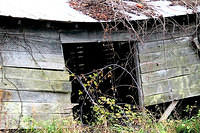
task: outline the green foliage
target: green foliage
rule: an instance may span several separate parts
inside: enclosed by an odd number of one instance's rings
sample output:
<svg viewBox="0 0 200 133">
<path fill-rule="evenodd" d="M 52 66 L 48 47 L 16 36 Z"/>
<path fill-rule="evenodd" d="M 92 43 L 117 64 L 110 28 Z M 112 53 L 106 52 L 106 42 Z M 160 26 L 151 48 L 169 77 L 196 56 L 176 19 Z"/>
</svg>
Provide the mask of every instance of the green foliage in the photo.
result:
<svg viewBox="0 0 200 133">
<path fill-rule="evenodd" d="M 72 118 L 68 118 L 60 120 L 56 120 L 41 122 L 36 121 L 31 118 L 26 118 L 25 121 L 28 126 L 28 130 L 25 130 L 26 133 L 77 133 L 81 132 L 102 133 L 102 132 L 109 133 L 127 133 L 131 132 L 138 133 L 200 133 L 200 110 L 197 115 L 192 117 L 193 118 L 188 117 L 187 119 L 179 120 L 169 120 L 162 122 L 157 122 L 157 119 L 153 116 L 151 112 L 145 109 L 141 109 L 134 105 L 123 103 L 125 104 L 119 104 L 116 99 L 110 96 L 102 94 L 99 88 L 99 84 L 103 83 L 103 80 L 112 76 L 112 73 L 109 72 L 105 74 L 101 71 L 96 72 L 92 73 L 87 76 L 81 75 L 81 79 L 86 90 L 79 90 L 78 93 L 80 97 L 84 100 L 86 91 L 88 91 L 88 94 L 92 97 L 95 102 L 91 108 L 93 112 L 92 114 L 95 119 L 86 126 L 83 127 L 80 121 L 76 121 Z M 197 109 L 197 106 L 193 106 L 187 105 L 184 111 L 190 115 L 192 114 L 193 109 Z M 113 68 L 109 68 L 110 71 Z M 86 115 L 82 117 L 87 117 Z M 161 110 L 160 108 L 157 109 Z"/>
<path fill-rule="evenodd" d="M 66 118 L 62 120 L 57 120 L 38 122 L 31 118 L 24 119 L 28 126 L 28 130 L 25 130 L 24 133 L 68 133 L 91 132 L 99 133 L 103 132 L 112 133 L 133 133 L 131 132 L 138 133 L 194 133 L 200 133 L 200 110 L 197 115 L 189 119 L 177 120 L 169 120 L 162 122 L 157 122 L 155 118 L 151 114 L 149 111 L 145 110 L 140 111 L 130 104 L 126 104 L 122 106 L 117 105 L 116 101 L 110 98 L 100 97 L 98 101 L 100 104 L 94 106 L 93 109 L 95 113 L 96 121 L 87 126 L 83 126 L 77 121 L 73 120 L 73 118 Z"/>
<path fill-rule="evenodd" d="M 81 79 L 84 85 L 87 90 L 79 90 L 79 95 L 83 98 L 86 96 L 84 91 L 88 91 L 88 92 L 96 103 L 91 107 L 92 113 L 95 118 L 95 121 L 93 121 L 85 128 L 81 131 L 88 132 L 97 132 L 122 133 L 126 133 L 130 132 L 139 133 L 148 133 L 146 132 L 153 133 L 196 133 L 200 132 L 200 111 L 197 116 L 190 118 L 194 109 L 197 109 L 197 106 L 187 105 L 184 111 L 186 114 L 187 112 L 189 117 L 187 119 L 179 120 L 170 120 L 162 122 L 157 122 L 157 120 L 152 114 L 152 113 L 145 109 L 141 109 L 137 108 L 137 106 L 129 104 L 118 104 L 116 98 L 106 95 L 102 94 L 100 88 L 99 90 L 99 85 L 106 79 L 112 77 L 112 73 L 108 71 L 105 75 L 102 71 L 97 71 L 92 73 L 87 76 L 81 75 Z M 162 111 L 158 106 L 158 110 Z M 113 69 L 109 68 L 109 71 Z M 110 88 L 113 89 L 115 88 Z"/>
<path fill-rule="evenodd" d="M 191 119 L 181 120 L 179 124 L 177 125 L 176 129 L 177 133 L 199 133 L 200 131 L 200 109 L 197 115 L 198 116 L 193 116 Z"/>
<path fill-rule="evenodd" d="M 72 117 L 65 118 L 52 120 L 44 121 L 36 121 L 32 118 L 30 117 L 28 117 L 24 119 L 24 123 L 27 125 L 27 129 L 26 130 L 22 130 L 19 132 L 28 133 L 74 133 L 79 132 L 79 128 L 76 128 L 76 126 L 79 127 L 79 126 L 78 122 L 74 121 Z M 81 129 L 80 130 L 81 132 Z"/>
</svg>

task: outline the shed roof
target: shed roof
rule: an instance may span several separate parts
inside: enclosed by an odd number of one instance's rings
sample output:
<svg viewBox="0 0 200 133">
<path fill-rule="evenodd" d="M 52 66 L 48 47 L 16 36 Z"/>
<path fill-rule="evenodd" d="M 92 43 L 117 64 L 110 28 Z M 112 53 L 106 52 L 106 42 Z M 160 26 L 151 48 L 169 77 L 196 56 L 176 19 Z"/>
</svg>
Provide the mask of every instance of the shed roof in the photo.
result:
<svg viewBox="0 0 200 133">
<path fill-rule="evenodd" d="M 3 16 L 8 16 L 20 18 L 26 18 L 38 20 L 60 21 L 67 22 L 98 22 L 98 20 L 96 20 L 89 16 L 85 15 L 79 11 L 76 10 L 70 7 L 69 2 L 69 0 L 0 0 L 0 15 Z M 163 0 L 165 1 L 153 0 L 148 0 L 147 3 L 152 9 L 154 9 L 157 15 L 155 17 L 161 16 L 166 17 L 177 16 L 181 15 L 192 14 L 193 10 L 183 6 L 179 5 L 171 5 L 171 1 Z M 147 16 L 142 12 L 136 13 L 138 14 L 127 12 L 121 11 L 125 14 L 128 15 L 130 20 L 142 20 L 150 18 Z M 136 3 L 132 1 L 124 1 L 128 4 L 134 7 Z M 200 11 L 200 7 L 198 7 L 196 11 Z"/>
</svg>

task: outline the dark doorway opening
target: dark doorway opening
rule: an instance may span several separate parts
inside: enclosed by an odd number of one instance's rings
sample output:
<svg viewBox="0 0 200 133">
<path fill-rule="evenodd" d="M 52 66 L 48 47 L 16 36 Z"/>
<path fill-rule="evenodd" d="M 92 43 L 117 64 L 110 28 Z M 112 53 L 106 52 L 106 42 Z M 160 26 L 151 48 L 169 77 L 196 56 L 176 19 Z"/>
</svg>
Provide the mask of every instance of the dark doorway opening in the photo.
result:
<svg viewBox="0 0 200 133">
<path fill-rule="evenodd" d="M 126 103 L 135 105 L 139 103 L 138 94 L 136 84 L 131 78 L 129 74 L 119 67 L 115 66 L 116 64 L 122 67 L 132 74 L 136 80 L 135 58 L 136 58 L 134 46 L 136 44 L 133 42 L 102 42 L 100 43 L 87 43 L 67 44 L 63 44 L 63 50 L 67 69 L 68 68 L 74 73 L 78 75 L 85 74 L 96 70 L 105 67 L 104 73 L 111 71 L 108 69 L 106 69 L 106 66 L 112 66 L 112 78 L 109 78 L 99 85 L 99 89 L 101 90 L 101 93 L 105 95 L 115 99 L 119 103 Z M 92 106 L 91 102 L 86 100 L 80 99 L 79 94 L 79 90 L 83 90 L 83 88 L 78 81 L 73 78 L 71 79 L 72 85 L 72 92 L 71 99 L 72 103 L 79 103 L 79 105 L 74 109 L 76 113 L 79 117 L 83 117 L 83 115 L 87 116 L 87 120 L 83 120 L 83 123 L 87 123 L 88 119 L 92 121 L 92 114 L 90 108 Z M 116 89 L 110 89 L 114 87 Z"/>
</svg>

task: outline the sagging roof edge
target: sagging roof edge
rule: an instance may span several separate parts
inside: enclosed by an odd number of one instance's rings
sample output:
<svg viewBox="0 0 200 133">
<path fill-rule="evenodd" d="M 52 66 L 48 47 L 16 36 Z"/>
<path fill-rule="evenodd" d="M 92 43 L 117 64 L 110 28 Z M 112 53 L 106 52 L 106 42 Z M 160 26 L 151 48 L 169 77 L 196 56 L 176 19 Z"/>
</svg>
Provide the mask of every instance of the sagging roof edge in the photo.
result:
<svg viewBox="0 0 200 133">
<path fill-rule="evenodd" d="M 41 27 L 47 27 L 47 24 L 50 24 L 50 27 L 55 27 L 63 29 L 67 28 L 76 29 L 91 29 L 94 25 L 95 27 L 95 29 L 102 29 L 102 24 L 115 24 L 116 22 L 80 22 L 61 21 L 49 20 L 37 19 L 23 18 L 7 16 L 4 16 L 0 15 L 1 24 L 0 25 L 5 24 L 3 23 L 5 20 L 6 26 L 7 24 L 9 25 L 7 22 L 10 21 L 10 25 L 11 25 L 14 26 L 18 24 L 18 21 L 20 21 L 24 24 L 22 25 L 28 26 L 31 22 L 31 26 L 39 24 L 38 25 Z M 199 18 L 199 14 L 195 13 L 193 14 L 189 14 L 177 16 L 161 18 L 152 18 L 141 20 L 135 20 L 129 21 L 133 26 L 137 26 L 137 25 L 140 21 L 141 23 L 145 21 L 145 22 L 149 22 L 149 23 L 162 20 L 165 19 L 171 19 L 172 21 L 176 21 L 178 24 L 179 22 L 181 23 L 183 18 L 189 19 L 187 18 L 191 19 L 188 21 L 193 22 L 197 22 L 198 16 Z M 90 25 L 90 27 L 86 27 L 86 25 Z"/>
</svg>

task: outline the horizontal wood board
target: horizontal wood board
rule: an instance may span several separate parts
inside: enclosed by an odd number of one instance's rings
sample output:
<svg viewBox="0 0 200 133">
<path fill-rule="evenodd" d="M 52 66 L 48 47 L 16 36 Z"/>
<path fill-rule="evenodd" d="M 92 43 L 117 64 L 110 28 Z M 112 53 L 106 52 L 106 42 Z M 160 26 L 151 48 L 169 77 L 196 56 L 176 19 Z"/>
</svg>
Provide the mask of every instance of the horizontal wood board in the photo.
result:
<svg viewBox="0 0 200 133">
<path fill-rule="evenodd" d="M 191 37 L 182 37 L 168 40 L 147 42 L 143 45 L 138 45 L 139 52 L 139 56 L 141 72 L 142 85 L 144 96 L 144 105 L 149 106 L 147 105 L 152 105 L 172 101 L 178 99 L 182 99 L 195 96 L 200 95 L 200 66 L 200 60 L 199 58 L 193 49 L 191 45 Z"/>
<path fill-rule="evenodd" d="M 1 67 L 0 70 L 0 78 L 3 78 L 5 76 L 7 78 L 15 79 L 19 79 L 36 80 L 53 81 L 69 81 L 69 72 L 60 70 L 48 70 L 36 69 L 24 68 L 8 67 Z"/>
<path fill-rule="evenodd" d="M 1 32 L 2 29 L 0 29 L 0 48 L 1 58 L 0 62 L 5 66 L 22 67 L 33 68 L 54 69 L 60 70 L 64 70 L 65 66 L 63 54 L 63 52 L 61 48 L 61 43 L 59 39 L 59 33 L 54 32 L 50 31 L 30 30 L 26 30 L 25 29 L 23 33 L 21 33 L 16 29 L 12 31 L 8 29 L 8 32 Z"/>
<path fill-rule="evenodd" d="M 111 33 L 109 32 L 100 31 L 92 30 L 91 31 L 79 29 L 67 31 L 62 31 L 60 35 L 61 41 L 61 42 L 66 44 L 67 45 L 69 43 L 85 43 L 92 42 L 111 41 L 141 41 L 143 45 L 143 42 L 156 41 L 166 39 L 170 39 L 180 37 L 180 33 L 182 37 L 183 36 L 191 36 L 191 33 L 195 31 L 196 30 L 194 26 L 193 28 L 191 23 L 191 25 L 187 25 L 183 26 L 186 30 L 187 28 L 187 32 L 180 32 L 180 29 L 179 29 L 175 27 L 170 27 L 169 29 L 172 28 L 174 28 L 173 34 L 170 33 L 172 32 L 165 32 L 165 34 L 163 34 L 163 30 L 162 28 L 158 28 L 152 27 L 152 29 L 148 29 L 148 31 L 145 31 L 145 35 L 143 30 L 142 33 L 139 32 L 138 31 L 136 35 L 135 32 L 130 31 L 128 32 L 123 30 L 113 31 Z M 168 27 L 167 26 L 165 30 L 167 30 Z M 138 37 L 139 35 L 139 39 Z"/>
<path fill-rule="evenodd" d="M 0 105 L 0 114 L 6 113 L 9 114 L 20 114 L 22 111 L 22 113 L 27 115 L 42 114 L 58 114 L 71 113 L 72 110 L 71 110 L 74 105 L 70 103 L 38 103 L 17 102 L 1 102 Z"/>
<path fill-rule="evenodd" d="M 73 104 L 71 104 L 71 84 L 69 81 L 69 74 L 67 71 L 57 70 L 51 70 L 33 69 L 27 68 L 5 67 L 0 67 L 0 129 L 17 129 L 18 125 L 22 128 L 30 127 L 31 121 L 29 120 L 33 119 L 33 121 L 41 122 L 45 121 L 60 120 L 66 119 L 67 117 L 72 116 L 72 112 Z M 40 126 L 38 124 L 37 128 Z"/>
<path fill-rule="evenodd" d="M 44 92 L 30 91 L 26 91 L 8 90 L 4 90 L 0 89 L 0 98 L 2 102 L 22 102 L 39 103 L 64 103 L 70 103 L 71 101 L 71 93 L 69 92 L 65 93 L 49 92 Z"/>
<path fill-rule="evenodd" d="M 66 93 L 71 92 L 71 82 L 69 82 L 69 73 L 66 71 L 43 70 L 37 69 L 18 68 L 6 67 L 1 67 L 0 72 L 0 89 L 5 90 L 9 90 L 32 91 L 45 92 L 43 91 L 52 92 L 61 92 Z"/>
</svg>

